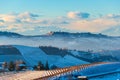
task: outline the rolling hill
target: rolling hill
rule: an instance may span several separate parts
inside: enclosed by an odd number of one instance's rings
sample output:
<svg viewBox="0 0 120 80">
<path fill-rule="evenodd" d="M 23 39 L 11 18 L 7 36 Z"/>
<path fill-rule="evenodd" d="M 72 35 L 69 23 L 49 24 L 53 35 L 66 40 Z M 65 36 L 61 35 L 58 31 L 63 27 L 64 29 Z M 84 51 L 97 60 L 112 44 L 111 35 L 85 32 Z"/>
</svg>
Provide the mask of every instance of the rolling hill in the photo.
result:
<svg viewBox="0 0 120 80">
<path fill-rule="evenodd" d="M 0 45 L 22 45 L 35 47 L 42 46 L 51 46 L 60 48 L 64 48 L 72 50 L 76 50 L 74 49 L 81 51 L 87 51 L 89 50 L 94 52 L 98 52 L 102 50 L 116 50 L 120 49 L 120 45 L 119 40 L 120 42 L 120 37 L 114 37 L 101 34 L 84 33 L 75 33 L 59 32 L 52 32 L 44 35 L 32 36 L 23 36 L 23 35 L 19 37 L 15 34 L 19 35 L 21 34 L 13 33 L 9 33 L 13 35 L 11 36 L 6 36 L 6 34 L 5 34 L 1 36 L 0 37 Z M 8 35 L 8 32 L 7 33 Z"/>
<path fill-rule="evenodd" d="M 11 61 L 22 60 L 26 62 L 28 66 L 32 66 L 37 65 L 40 60 L 44 65 L 48 60 L 49 66 L 53 66 L 54 65 L 58 67 L 66 67 L 78 65 L 83 64 L 97 62 L 105 62 L 116 61 L 120 61 L 118 58 L 118 54 L 117 57 L 115 54 L 114 56 L 110 54 L 108 55 L 107 53 L 106 55 L 101 53 L 95 53 L 82 51 L 72 50 L 57 48 L 58 47 L 44 46 L 34 47 L 18 45 L 3 45 L 5 46 L 0 46 L 0 61 L 2 62 L 7 61 L 7 62 Z"/>
</svg>

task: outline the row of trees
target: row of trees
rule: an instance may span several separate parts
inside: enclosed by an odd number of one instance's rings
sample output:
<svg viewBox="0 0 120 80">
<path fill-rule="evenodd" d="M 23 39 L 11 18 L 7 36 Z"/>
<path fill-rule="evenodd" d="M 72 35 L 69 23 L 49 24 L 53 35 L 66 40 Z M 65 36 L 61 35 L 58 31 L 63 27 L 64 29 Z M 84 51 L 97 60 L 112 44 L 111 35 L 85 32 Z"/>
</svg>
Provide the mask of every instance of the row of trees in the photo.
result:
<svg viewBox="0 0 120 80">
<path fill-rule="evenodd" d="M 26 69 L 27 69 L 26 63 L 24 61 L 20 60 L 19 61 L 15 61 L 15 62 L 12 61 L 8 62 L 4 62 L 2 65 L 3 70 L 6 71 L 20 71 Z M 42 70 L 46 70 L 59 68 L 57 66 L 53 65 L 50 67 L 49 68 L 49 64 L 47 60 L 45 64 L 45 65 L 40 61 L 39 60 L 38 64 L 33 67 L 33 70 L 39 70 L 37 71 Z"/>
<path fill-rule="evenodd" d="M 45 65 L 40 61 L 39 60 L 38 64 L 33 67 L 34 70 L 49 70 L 49 68 L 50 70 L 49 65 L 47 60 Z"/>
<path fill-rule="evenodd" d="M 38 64 L 33 67 L 34 70 L 47 70 L 60 68 L 55 65 L 54 64 L 50 66 L 49 65 L 48 61 L 47 60 L 45 65 L 40 61 L 39 60 Z"/>
<path fill-rule="evenodd" d="M 18 61 L 14 61 L 16 62 L 11 61 L 8 63 L 9 62 L 4 62 L 2 65 L 3 70 L 5 71 L 9 70 L 10 71 L 15 71 L 13 70 L 19 71 L 23 69 L 26 69 L 26 65 L 24 61 L 20 60 Z"/>
</svg>

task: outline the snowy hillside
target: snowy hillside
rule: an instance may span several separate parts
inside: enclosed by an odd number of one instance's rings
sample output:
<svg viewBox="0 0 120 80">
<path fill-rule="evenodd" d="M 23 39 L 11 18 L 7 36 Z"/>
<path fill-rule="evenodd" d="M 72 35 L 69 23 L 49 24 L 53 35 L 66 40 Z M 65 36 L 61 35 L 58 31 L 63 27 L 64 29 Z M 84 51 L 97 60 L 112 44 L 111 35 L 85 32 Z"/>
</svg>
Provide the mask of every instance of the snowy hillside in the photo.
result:
<svg viewBox="0 0 120 80">
<path fill-rule="evenodd" d="M 52 65 L 54 64 L 55 65 L 60 67 L 70 66 L 79 64 L 83 64 L 88 63 L 88 62 L 80 60 L 81 59 L 76 59 L 75 57 L 75 60 L 72 56 L 68 55 L 67 55 L 63 57 L 62 57 L 59 55 L 47 55 L 44 51 L 39 48 L 35 47 L 21 46 L 13 46 L 15 47 L 19 50 L 27 62 L 30 62 L 28 63 L 32 66 L 37 65 L 38 62 L 41 61 L 45 64 L 47 60 L 49 64 Z M 62 65 L 62 63 L 61 66 L 59 66 L 60 64 L 57 64 L 60 62 L 65 64 Z M 71 63 L 70 58 L 71 60 L 74 59 L 73 63 L 72 61 Z"/>
<path fill-rule="evenodd" d="M 20 51 L 15 48 L 16 47 L 3 45 L 1 46 L 0 47 L 0 62 L 6 62 L 19 60 L 23 60 L 24 62 L 24 59 L 20 52 L 18 52 Z"/>
<path fill-rule="evenodd" d="M 73 56 L 78 58 L 92 63 L 93 62 L 106 62 L 107 61 L 108 62 L 113 61 L 111 62 L 116 61 L 120 61 L 118 58 L 118 57 L 119 53 L 114 53 L 113 51 L 113 54 L 110 54 L 111 51 L 107 51 L 103 53 L 104 52 L 95 52 L 95 53 L 90 51 L 86 52 L 82 51 L 76 51 L 71 50 L 68 52 L 70 52 L 72 56 L 73 54 Z M 114 55 L 114 54 L 118 54 L 118 55 Z M 116 51 L 116 50 L 115 49 L 115 51 Z"/>
<path fill-rule="evenodd" d="M 118 50 L 108 50 L 110 51 L 106 50 L 108 51 L 103 51 L 99 52 L 99 54 L 104 55 L 111 55 L 112 57 L 116 57 L 116 60 L 117 58 L 120 62 L 120 49 Z"/>
<path fill-rule="evenodd" d="M 67 66 L 65 67 L 72 66 L 76 66 L 74 65 L 89 63 L 87 62 L 86 62 L 82 60 L 81 60 L 69 55 L 66 55 L 66 56 L 60 59 L 56 62 L 55 61 L 55 65 L 58 65 L 56 66 L 63 68 L 61 67 Z"/>
<path fill-rule="evenodd" d="M 61 49 L 54 47 L 46 47 L 48 46 L 44 47 L 40 46 L 41 47 L 33 47 L 27 46 L 17 45 L 11 46 L 13 49 L 13 51 L 9 51 L 9 50 L 9 48 L 7 48 L 7 44 L 5 48 L 5 46 L 0 49 L 0 54 L 4 50 L 9 52 L 9 54 L 5 52 L 3 55 L 3 52 L 0 56 L 0 60 L 1 62 L 8 61 L 23 60 L 28 64 L 26 65 L 32 66 L 37 65 L 39 61 L 43 61 L 41 62 L 45 64 L 48 60 L 49 65 L 51 66 L 55 65 L 59 67 L 65 67 L 77 65 L 81 64 L 90 63 L 96 62 L 113 61 L 120 61 L 118 58 L 118 55 L 114 55 L 114 52 L 111 56 L 111 54 L 109 54 L 109 51 L 104 53 L 105 54 L 101 53 L 96 53 L 81 51 L 73 50 Z"/>
<path fill-rule="evenodd" d="M 109 63 L 102 62 L 104 63 L 99 63 L 87 64 L 75 66 L 62 68 L 58 69 L 51 70 L 41 71 L 25 71 L 25 72 L 23 71 L 18 73 L 12 72 L 7 72 L 0 74 L 1 75 L 0 78 L 2 80 L 12 80 L 16 79 L 19 80 L 17 79 L 24 80 L 78 80 L 78 75 L 79 77 L 83 77 L 83 76 L 87 78 L 89 80 L 119 80 L 120 78 L 120 63 L 118 62 L 107 62 Z"/>
<path fill-rule="evenodd" d="M 47 52 L 45 51 L 49 48 L 48 47 L 44 47 L 44 50 L 42 50 L 43 48 L 42 49 L 39 47 L 32 47 L 19 45 L 9 46 L 12 47 L 9 51 L 9 47 L 8 49 L 9 45 L 5 45 L 4 47 L 0 48 L 0 62 L 4 62 L 5 61 L 7 62 L 12 61 L 21 60 L 25 61 L 28 66 L 32 66 L 33 68 L 33 66 L 38 64 L 39 60 L 40 61 L 44 64 L 48 61 L 49 65 L 50 66 L 54 65 L 60 67 L 65 67 L 77 65 L 81 64 L 90 63 L 86 61 L 78 58 L 74 56 L 70 55 L 72 54 L 67 51 L 69 50 L 59 50 L 58 48 L 54 49 L 53 50 L 51 46 L 50 48 L 52 49 L 49 49 L 54 51 L 49 51 Z M 61 53 L 67 53 L 63 56 L 62 56 L 63 54 Z M 7 51 L 9 52 L 4 52 Z M 49 53 L 51 52 L 51 54 Z M 55 51 L 57 52 L 54 52 Z"/>
</svg>

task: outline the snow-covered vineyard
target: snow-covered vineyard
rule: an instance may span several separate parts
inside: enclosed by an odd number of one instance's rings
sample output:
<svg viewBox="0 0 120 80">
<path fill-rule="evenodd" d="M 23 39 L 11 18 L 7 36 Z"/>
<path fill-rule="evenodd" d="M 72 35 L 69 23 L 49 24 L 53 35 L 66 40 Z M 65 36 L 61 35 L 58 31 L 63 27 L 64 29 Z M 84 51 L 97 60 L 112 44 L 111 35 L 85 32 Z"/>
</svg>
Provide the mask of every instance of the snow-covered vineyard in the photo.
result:
<svg viewBox="0 0 120 80">
<path fill-rule="evenodd" d="M 78 66 L 75 66 L 58 69 L 45 71 L 30 71 L 15 73 L 9 73 L 11 74 L 6 73 L 6 76 L 4 72 L 4 74 L 5 75 L 0 75 L 1 76 L 0 79 L 1 80 L 55 80 L 59 79 L 60 80 L 64 80 L 77 79 L 79 75 L 80 76 L 85 76 L 89 79 L 91 80 L 95 80 L 94 77 L 96 78 L 98 76 L 110 75 L 115 73 L 116 74 L 118 75 L 114 75 L 109 79 L 112 80 L 120 80 L 120 75 L 118 74 L 120 70 L 120 63 L 118 62 L 102 62 L 100 63 L 86 64 Z M 104 79 L 99 79 L 102 80 Z M 107 78 L 105 79 L 107 80 Z M 98 78 L 97 80 L 99 80 Z M 117 77 L 114 77 L 115 76 Z M 112 79 L 113 78 L 115 79 Z"/>
</svg>

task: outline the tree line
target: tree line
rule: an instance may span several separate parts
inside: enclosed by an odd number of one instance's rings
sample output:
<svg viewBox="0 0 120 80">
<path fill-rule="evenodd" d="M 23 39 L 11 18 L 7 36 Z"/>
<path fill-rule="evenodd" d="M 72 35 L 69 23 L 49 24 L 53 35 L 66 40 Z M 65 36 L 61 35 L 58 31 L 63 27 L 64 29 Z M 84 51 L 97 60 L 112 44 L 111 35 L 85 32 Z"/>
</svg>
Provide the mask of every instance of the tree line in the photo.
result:
<svg viewBox="0 0 120 80">
<path fill-rule="evenodd" d="M 40 61 L 39 60 L 38 64 L 33 67 L 34 70 L 49 70 L 49 68 L 50 70 L 49 65 L 47 60 L 45 65 Z"/>
<path fill-rule="evenodd" d="M 20 60 L 14 62 L 13 61 L 7 62 L 3 62 L 2 67 L 4 71 L 19 71 L 27 68 L 26 65 L 26 63 L 24 61 Z"/>
<path fill-rule="evenodd" d="M 25 62 L 21 60 L 17 61 L 3 62 L 2 67 L 4 72 L 5 71 L 18 71 L 27 70 L 28 69 L 29 71 L 28 67 L 30 66 L 27 66 Z M 53 65 L 50 67 L 48 62 L 47 60 L 45 64 L 44 64 L 40 61 L 37 63 L 38 64 L 32 67 L 29 67 L 33 69 L 31 70 L 37 70 L 38 71 L 43 70 L 47 70 L 59 68 L 55 65 Z"/>
</svg>

